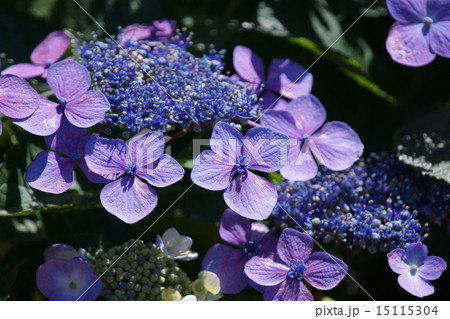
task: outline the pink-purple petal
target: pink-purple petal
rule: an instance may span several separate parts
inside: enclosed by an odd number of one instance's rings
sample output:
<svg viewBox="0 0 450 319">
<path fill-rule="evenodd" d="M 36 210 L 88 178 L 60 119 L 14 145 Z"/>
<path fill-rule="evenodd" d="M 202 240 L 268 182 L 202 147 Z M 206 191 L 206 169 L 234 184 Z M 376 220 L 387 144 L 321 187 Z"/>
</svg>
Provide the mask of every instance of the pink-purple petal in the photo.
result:
<svg viewBox="0 0 450 319">
<path fill-rule="evenodd" d="M 274 185 L 265 179 L 250 172 L 246 174 L 241 174 L 224 190 L 224 199 L 227 205 L 237 213 L 244 217 L 256 220 L 263 220 L 269 217 L 277 201 L 277 193 Z"/>
<path fill-rule="evenodd" d="M 240 248 L 250 239 L 250 235 L 252 227 L 250 220 L 241 216 L 232 210 L 230 209 L 226 209 L 223 214 L 220 221 L 219 233 L 221 238 L 226 242 L 232 245 L 236 246 Z"/>
<path fill-rule="evenodd" d="M 325 124 L 320 131 L 313 135 L 312 141 L 310 143 L 310 148 L 316 159 L 322 164 L 331 170 L 338 171 L 347 169 L 357 161 L 363 153 L 364 147 L 357 133 L 346 124 L 342 122 L 334 121 Z"/>
<path fill-rule="evenodd" d="M 57 104 L 44 98 L 39 98 L 37 110 L 30 116 L 26 118 L 22 119 L 13 119 L 13 123 L 21 127 L 27 131 L 35 135 L 42 136 L 47 136 L 52 134 L 56 132 L 60 126 L 62 115 L 62 110 L 56 106 Z"/>
<path fill-rule="evenodd" d="M 306 262 L 306 261 L 311 254 L 313 246 L 313 241 L 310 236 L 305 233 L 303 233 L 291 228 L 284 229 L 279 238 L 277 246 L 277 253 L 281 260 L 287 265 L 289 265 L 292 259 Z"/>
<path fill-rule="evenodd" d="M 434 288 L 432 284 L 427 280 L 423 279 L 417 275 L 414 276 L 409 273 L 401 274 L 398 278 L 398 282 L 402 288 L 411 294 L 415 296 L 421 298 L 430 295 L 434 293 Z"/>
<path fill-rule="evenodd" d="M 80 255 L 72 246 L 64 244 L 57 243 L 47 248 L 44 252 L 44 257 L 45 261 L 48 261 L 54 259 L 62 259 L 67 260 L 71 259 L 75 257 L 79 257 Z"/>
<path fill-rule="evenodd" d="M 255 256 L 250 259 L 245 265 L 245 274 L 252 280 L 258 284 L 265 286 L 273 286 L 278 284 L 284 281 L 289 271 L 289 267 L 283 264 L 276 262 L 277 258 L 263 257 Z"/>
<path fill-rule="evenodd" d="M 220 292 L 227 294 L 236 294 L 243 290 L 247 285 L 247 279 L 244 271 L 244 267 L 247 261 L 247 259 L 242 250 L 220 244 L 216 244 L 208 250 L 202 262 L 202 269 L 208 271 L 215 273 L 220 279 Z"/>
<path fill-rule="evenodd" d="M 51 151 L 41 151 L 36 157 L 32 163 L 28 166 L 26 174 L 26 180 L 31 187 L 47 193 L 59 194 L 65 192 L 71 187 L 73 180 L 73 162 L 71 159 L 63 157 Z"/>
<path fill-rule="evenodd" d="M 141 181 L 137 177 L 130 175 L 125 175 L 125 176 L 117 180 L 106 185 L 102 190 L 100 194 L 100 199 L 103 206 L 108 212 L 114 215 L 123 221 L 130 224 L 135 223 L 150 214 L 157 204 L 157 195 L 153 188 Z"/>
<path fill-rule="evenodd" d="M 89 91 L 74 100 L 70 101 L 66 106 L 64 113 L 70 123 L 77 127 L 86 128 L 90 127 L 100 122 L 105 117 L 105 113 L 109 110 L 110 106 L 109 102 L 103 93 L 99 91 Z"/>
<path fill-rule="evenodd" d="M 2 70 L 2 75 L 15 75 L 21 78 L 33 78 L 39 76 L 40 76 L 44 73 L 45 69 L 46 68 L 42 65 L 38 65 L 29 63 L 18 63 L 20 64 L 15 64 L 7 68 L 3 71 Z"/>
<path fill-rule="evenodd" d="M 31 61 L 35 64 L 39 64 L 44 65 L 48 62 L 52 63 L 56 62 L 60 58 L 61 58 L 68 48 L 70 44 L 70 39 L 64 32 L 60 31 L 54 31 L 47 35 L 47 36 L 33 51 L 31 55 Z"/>
<path fill-rule="evenodd" d="M 402 275 L 400 274 L 404 274 L 409 273 L 411 267 L 406 262 L 406 254 L 404 249 L 400 248 L 396 248 L 387 255 L 390 268 L 396 273 Z"/>
<path fill-rule="evenodd" d="M 88 70 L 82 65 L 72 60 L 65 60 L 56 63 L 49 68 L 47 76 L 47 83 L 58 98 L 65 98 L 68 102 L 80 96 L 88 91 L 91 85 L 91 79 Z"/>
<path fill-rule="evenodd" d="M 210 146 L 212 150 L 217 154 L 224 158 L 228 158 L 228 165 L 235 165 L 236 158 L 242 154 L 243 142 L 244 137 L 237 129 L 233 127 L 229 124 L 225 122 L 218 122 L 214 127 L 212 135 L 210 141 Z"/>
<path fill-rule="evenodd" d="M 291 114 L 287 111 L 272 111 L 272 110 L 264 113 L 261 118 L 260 121 L 263 127 L 269 128 L 280 133 L 285 134 L 290 137 L 294 137 L 301 138 L 303 133 L 297 129 L 296 125 L 295 120 Z"/>
<path fill-rule="evenodd" d="M 417 271 L 417 275 L 418 275 L 424 279 L 429 280 L 435 280 L 439 278 L 442 273 L 447 267 L 447 265 L 445 261 L 441 258 L 436 256 L 430 256 L 425 259 L 424 264 L 419 267 Z"/>
<path fill-rule="evenodd" d="M 277 171 L 286 164 L 288 151 L 289 140 L 287 136 L 262 127 L 256 127 L 258 128 L 253 128 L 248 131 L 244 140 L 243 139 L 244 144 L 243 155 L 250 157 L 250 165 L 252 170 L 256 170 L 264 172 L 273 172 Z"/>
<path fill-rule="evenodd" d="M 246 236 L 247 240 L 256 241 L 261 241 L 265 235 L 269 232 L 269 228 L 264 224 L 257 222 L 253 223 L 251 223 L 251 228 L 249 233 L 250 234 Z"/>
<path fill-rule="evenodd" d="M 416 67 L 425 65 L 431 62 L 435 58 L 435 54 L 430 51 L 428 41 L 422 32 L 424 25 L 423 23 L 409 24 L 402 24 L 397 22 L 390 28 L 386 42 L 386 48 L 392 59 L 397 62 L 404 65 Z"/>
<path fill-rule="evenodd" d="M 183 178 L 185 172 L 183 168 L 175 159 L 170 156 L 166 154 L 162 154 L 159 159 L 152 163 L 144 167 L 138 167 L 138 176 L 143 178 L 150 184 L 157 187 L 165 187 L 173 184 L 177 182 Z"/>
<path fill-rule="evenodd" d="M 69 123 L 65 117 L 62 117 L 59 129 L 53 134 L 44 137 L 45 142 L 51 149 L 70 157 L 74 153 L 78 151 L 78 145 L 87 135 L 87 130 L 83 128 L 76 127 Z M 78 155 L 84 155 L 84 146 L 81 154 Z"/>
<path fill-rule="evenodd" d="M 39 95 L 25 80 L 13 75 L 7 75 L 0 77 L 0 112 L 6 116 L 17 119 L 23 119 L 33 114 L 36 110 L 41 99 Z"/>
<path fill-rule="evenodd" d="M 124 45 L 126 42 L 131 41 L 135 41 L 139 40 L 148 39 L 151 37 L 154 27 L 152 26 L 143 25 L 139 24 L 134 24 L 126 27 L 120 31 L 119 36 L 119 40 L 121 45 Z"/>
<path fill-rule="evenodd" d="M 450 21 L 440 21 L 435 23 L 430 26 L 429 35 L 429 41 L 431 52 L 435 54 L 439 55 L 443 57 L 450 58 Z"/>
<path fill-rule="evenodd" d="M 263 91 L 262 96 L 263 102 L 262 100 L 263 107 L 264 109 L 277 110 L 285 110 L 286 107 L 288 103 L 284 98 L 279 95 L 273 93 L 273 92 L 266 90 Z"/>
<path fill-rule="evenodd" d="M 232 167 L 227 163 L 229 159 L 221 157 L 212 151 L 207 150 L 198 155 L 195 160 L 191 175 L 191 180 L 197 185 L 206 189 L 216 191 L 225 189 L 230 183 L 230 178 Z"/>
<path fill-rule="evenodd" d="M 292 100 L 286 107 L 286 111 L 287 111 L 291 114 L 295 121 L 297 126 L 297 131 L 302 134 L 299 136 L 303 138 L 303 134 L 311 135 L 315 132 L 322 126 L 325 121 L 326 117 L 326 113 L 325 109 L 318 99 L 314 95 L 309 94 L 309 95 L 302 96 Z"/>
<path fill-rule="evenodd" d="M 77 164 L 83 172 L 86 177 L 90 182 L 98 184 L 104 184 L 114 179 L 114 177 L 106 178 L 103 176 L 96 173 L 95 173 L 89 169 L 84 158 L 85 157 L 82 157 L 76 161 Z"/>
<path fill-rule="evenodd" d="M 316 162 L 311 153 L 310 149 L 306 146 L 302 146 L 302 151 L 299 145 L 291 145 L 289 149 L 288 158 L 288 164 L 281 168 L 280 171 L 281 175 L 286 179 L 294 181 L 305 181 L 309 180 L 313 178 L 317 175 L 318 169 Z"/>
<path fill-rule="evenodd" d="M 313 296 L 307 288 L 300 280 L 294 279 L 289 278 L 278 285 L 266 288 L 263 295 L 265 301 L 313 301 Z"/>
<path fill-rule="evenodd" d="M 140 134 L 135 136 L 127 142 L 127 162 L 131 161 L 138 164 L 140 166 L 145 166 L 154 163 L 160 159 L 164 151 L 164 135 L 160 132 L 148 132 L 144 134 Z M 166 162 L 167 165 L 171 163 Z"/>
<path fill-rule="evenodd" d="M 392 17 L 398 21 L 406 23 L 420 22 L 426 17 L 427 13 L 427 0 L 388 0 L 386 1 L 389 12 L 392 16 Z"/>
<path fill-rule="evenodd" d="M 412 266 L 412 265 L 421 266 L 424 262 L 428 254 L 428 247 L 420 242 L 416 242 L 418 243 L 413 243 L 407 246 L 405 250 L 406 256 L 406 263 Z"/>
<path fill-rule="evenodd" d="M 269 68 L 268 80 L 270 89 L 284 96 L 289 99 L 293 99 L 310 93 L 312 88 L 313 80 L 313 76 L 301 65 L 289 59 L 282 58 L 278 58 L 271 61 Z"/>
<path fill-rule="evenodd" d="M 254 52 L 248 48 L 240 45 L 234 48 L 233 55 L 233 65 L 236 71 L 240 77 L 249 82 L 256 83 L 260 83 L 264 82 L 265 77 L 264 72 L 264 64 L 259 55 Z"/>
<path fill-rule="evenodd" d="M 341 260 L 327 253 L 323 252 L 316 252 L 311 254 L 309 258 L 306 263 L 306 269 L 304 272 L 304 279 L 315 288 L 322 290 L 328 290 L 334 288 L 345 276 L 348 270 L 348 266 Z"/>
<path fill-rule="evenodd" d="M 93 134 L 88 140 L 85 146 L 85 158 L 88 168 L 92 171 L 110 180 L 113 180 L 125 172 L 126 160 L 126 145 L 124 141 L 117 139 L 113 139 L 101 138 Z"/>
</svg>

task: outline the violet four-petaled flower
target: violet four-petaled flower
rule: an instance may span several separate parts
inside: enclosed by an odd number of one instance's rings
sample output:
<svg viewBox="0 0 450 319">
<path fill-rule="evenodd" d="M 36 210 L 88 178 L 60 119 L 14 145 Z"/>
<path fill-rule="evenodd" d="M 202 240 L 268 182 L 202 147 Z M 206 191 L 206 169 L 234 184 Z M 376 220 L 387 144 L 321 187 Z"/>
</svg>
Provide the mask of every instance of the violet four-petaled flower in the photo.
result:
<svg viewBox="0 0 450 319">
<path fill-rule="evenodd" d="M 72 125 L 82 128 L 88 128 L 100 122 L 105 117 L 105 113 L 109 110 L 110 105 L 106 97 L 102 92 L 94 90 L 89 90 L 91 83 L 90 75 L 87 69 L 83 66 L 72 60 L 65 60 L 52 65 L 48 71 L 47 82 L 58 100 L 58 103 L 42 98 L 38 108 L 32 115 L 24 119 L 12 121 L 34 135 L 47 136 L 53 134 L 60 127 L 61 119 L 65 116 Z"/>
<path fill-rule="evenodd" d="M 63 31 L 54 31 L 47 35 L 47 37 L 32 51 L 31 58 L 32 63 L 21 63 L 10 66 L 2 72 L 2 75 L 10 74 L 25 78 L 30 78 L 40 76 L 46 78 L 49 67 L 52 65 L 63 56 L 70 44 L 70 39 Z"/>
<path fill-rule="evenodd" d="M 345 276 L 348 270 L 347 265 L 341 260 L 324 252 L 316 252 L 311 254 L 313 246 L 313 242 L 310 236 L 306 234 L 290 228 L 286 228 L 281 234 L 277 246 L 277 254 L 266 256 L 256 256 L 249 260 L 245 266 L 245 273 L 252 280 L 261 285 L 266 287 L 264 291 L 264 300 L 287 301 L 292 301 L 313 300 L 313 296 L 303 283 L 303 279 L 316 289 L 327 290 L 334 288 Z"/>
<path fill-rule="evenodd" d="M 71 246 L 63 244 L 55 244 L 44 251 L 45 263 L 38 268 L 36 275 L 36 280 L 37 286 L 44 296 L 53 301 L 76 301 L 74 300 L 86 301 L 95 300 L 101 292 L 102 284 L 101 280 L 95 274 L 85 258 L 75 251 Z"/>
<path fill-rule="evenodd" d="M 400 275 L 398 278 L 398 282 L 402 288 L 411 294 L 418 297 L 422 297 L 430 295 L 434 293 L 434 288 L 430 281 L 433 280 L 438 279 L 443 271 L 448 267 L 442 258 L 435 256 L 431 256 L 427 257 L 428 253 L 427 247 L 423 244 L 419 242 L 408 245 L 406 249 L 398 248 L 387 254 L 389 265 L 394 272 Z"/>
<path fill-rule="evenodd" d="M 241 216 L 257 220 L 263 220 L 269 216 L 276 204 L 277 196 L 275 186 L 265 179 L 249 171 L 254 170 L 265 172 L 275 172 L 283 166 L 289 140 L 285 135 L 277 133 L 265 128 L 253 128 L 248 131 L 245 137 L 235 128 L 224 122 L 219 122 L 214 127 L 210 142 L 211 150 L 204 151 L 196 158 L 191 174 L 191 178 L 194 183 L 209 190 L 224 190 L 224 199 L 228 206 Z"/>
<path fill-rule="evenodd" d="M 38 153 L 35 159 L 29 166 L 26 173 L 26 180 L 30 186 L 44 192 L 58 194 L 63 193 L 71 187 L 73 180 L 73 170 L 75 162 L 79 166 L 89 180 L 94 183 L 106 183 L 108 180 L 97 174 L 89 170 L 84 159 L 85 154 L 84 147 L 89 136 L 86 129 L 76 127 L 72 125 L 63 117 L 60 127 L 56 133 L 45 137 L 45 141 L 51 150 Z"/>
<path fill-rule="evenodd" d="M 303 181 L 308 180 L 316 176 L 318 168 L 315 158 L 321 164 L 332 170 L 337 171 L 348 169 L 353 163 L 359 159 L 363 151 L 364 147 L 359 137 L 347 124 L 338 121 L 334 121 L 324 124 L 326 117 L 326 111 L 319 101 L 312 95 L 306 95 L 295 99 L 290 102 L 284 111 L 267 111 L 261 118 L 261 123 L 263 127 L 267 127 L 296 139 L 298 143 L 292 143 L 289 148 L 288 160 L 288 164 L 279 171 L 286 179 Z"/>
<path fill-rule="evenodd" d="M 89 169 L 112 182 L 106 185 L 100 193 L 101 203 L 106 210 L 127 223 L 135 223 L 149 214 L 155 207 L 157 203 L 157 196 L 155 190 L 147 184 L 159 187 L 165 187 L 178 181 L 184 176 L 184 169 L 171 157 L 164 153 L 164 135 L 159 132 L 150 132 L 133 137 L 127 143 L 118 139 L 110 139 L 93 136 L 89 139 L 85 147 L 86 154 L 85 159 Z"/>
<path fill-rule="evenodd" d="M 240 292 L 249 284 L 260 291 L 261 286 L 256 284 L 245 275 L 244 268 L 247 261 L 254 256 L 260 256 L 266 253 L 275 253 L 277 238 L 269 234 L 269 230 L 267 226 L 261 223 L 251 223 L 250 220 L 239 215 L 229 208 L 223 214 L 220 223 L 219 233 L 221 238 L 232 246 L 221 244 L 217 244 L 210 248 L 203 259 L 202 264 L 203 269 L 214 273 L 220 278 L 221 286 L 221 292 L 227 294 L 235 294 Z"/>
<path fill-rule="evenodd" d="M 438 55 L 443 57 L 450 58 L 450 0 L 387 0 L 387 6 L 390 13 L 397 22 L 390 28 L 386 43 L 386 47 L 393 60 L 399 63 L 410 66 L 421 66 L 429 63 Z"/>
<path fill-rule="evenodd" d="M 6 116 L 16 119 L 26 118 L 33 114 L 38 107 L 39 103 L 42 99 L 38 93 L 23 79 L 13 75 L 0 76 L 0 112 Z M 2 133 L 2 124 L 0 118 L 0 136 Z M 1 61 L 0 66 L 1 68 Z"/>
<path fill-rule="evenodd" d="M 236 71 L 242 79 L 258 86 L 262 84 L 264 88 L 262 95 L 264 107 L 274 109 L 284 109 L 287 103 L 285 99 L 278 99 L 280 93 L 286 98 L 291 99 L 311 93 L 313 81 L 313 76 L 301 65 L 289 59 L 283 58 L 279 58 L 273 59 L 269 67 L 267 79 L 265 73 L 264 64 L 260 56 L 248 48 L 243 46 L 236 46 L 233 52 L 233 64 Z"/>
</svg>

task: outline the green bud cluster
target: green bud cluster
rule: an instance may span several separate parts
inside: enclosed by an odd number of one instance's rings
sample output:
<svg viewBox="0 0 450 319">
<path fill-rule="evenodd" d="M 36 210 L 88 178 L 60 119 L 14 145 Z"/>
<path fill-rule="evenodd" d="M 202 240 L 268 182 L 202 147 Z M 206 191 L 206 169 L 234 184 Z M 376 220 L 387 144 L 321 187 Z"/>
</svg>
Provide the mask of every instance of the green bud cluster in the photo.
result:
<svg viewBox="0 0 450 319">
<path fill-rule="evenodd" d="M 113 247 L 107 251 L 99 250 L 95 253 L 91 261 L 94 271 L 98 276 L 102 275 L 101 278 L 103 286 L 101 295 L 107 300 L 117 301 L 136 300 L 144 300 L 148 301 L 161 300 L 164 289 L 175 289 L 183 296 L 191 294 L 190 286 L 191 282 L 186 273 L 181 269 L 175 261 L 166 257 L 156 245 L 150 242 L 147 244 L 140 240 L 136 241 L 132 239 L 120 245 Z"/>
</svg>

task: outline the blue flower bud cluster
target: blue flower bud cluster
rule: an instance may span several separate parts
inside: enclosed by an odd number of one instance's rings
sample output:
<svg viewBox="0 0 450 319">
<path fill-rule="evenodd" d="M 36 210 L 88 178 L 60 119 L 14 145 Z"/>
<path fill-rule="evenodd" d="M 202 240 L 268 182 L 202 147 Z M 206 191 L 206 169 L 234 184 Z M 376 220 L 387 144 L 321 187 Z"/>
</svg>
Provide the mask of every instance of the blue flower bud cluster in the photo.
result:
<svg viewBox="0 0 450 319">
<path fill-rule="evenodd" d="M 147 244 L 140 240 L 134 244 L 134 239 L 109 249 L 108 251 L 98 250 L 90 261 L 96 274 L 100 276 L 106 271 L 106 273 L 101 277 L 103 285 L 101 296 L 108 300 L 114 301 L 139 300 L 144 300 L 148 301 L 161 300 L 161 294 L 164 289 L 171 288 L 179 291 L 182 296 L 191 294 L 190 286 L 191 282 L 186 273 L 180 269 L 175 261 L 166 257 L 157 246 L 150 242 Z M 122 253 L 131 245 L 133 245 L 122 257 Z M 113 264 L 116 259 L 118 261 Z"/>
<path fill-rule="evenodd" d="M 426 236 L 427 224 L 422 222 L 422 216 L 427 217 L 436 222 L 446 219 L 450 208 L 450 186 L 444 182 L 425 176 L 397 160 L 394 155 L 384 153 L 380 155 L 371 154 L 366 160 L 361 160 L 348 170 L 340 172 L 333 172 L 324 168 L 311 180 L 304 182 L 283 181 L 277 186 L 279 195 L 278 203 L 273 212 L 275 222 L 279 225 L 287 224 L 298 228 L 302 228 L 316 239 L 320 238 L 326 242 L 332 241 L 340 243 L 349 248 L 367 248 L 371 252 L 376 252 L 377 248 L 383 251 L 389 251 L 398 247 L 405 247 L 409 244 L 422 241 Z"/>
<path fill-rule="evenodd" d="M 224 65 L 223 61 L 224 51 L 217 52 L 213 47 L 202 57 L 197 57 L 186 50 L 191 39 L 179 32 L 169 41 L 159 42 L 144 40 L 130 41 L 120 44 L 110 39 L 100 41 L 94 34 L 89 42 L 79 39 L 76 48 L 82 64 L 86 66 L 92 75 L 93 85 L 104 93 L 111 104 L 111 108 L 106 117 L 110 125 L 125 125 L 130 132 L 134 134 L 146 128 L 166 132 L 173 130 L 178 126 L 185 127 L 192 123 L 199 124 L 212 124 L 219 119 L 244 118 L 254 118 L 259 114 L 260 102 L 258 98 L 259 88 L 240 81 L 237 77 L 233 77 L 223 74 Z"/>
</svg>

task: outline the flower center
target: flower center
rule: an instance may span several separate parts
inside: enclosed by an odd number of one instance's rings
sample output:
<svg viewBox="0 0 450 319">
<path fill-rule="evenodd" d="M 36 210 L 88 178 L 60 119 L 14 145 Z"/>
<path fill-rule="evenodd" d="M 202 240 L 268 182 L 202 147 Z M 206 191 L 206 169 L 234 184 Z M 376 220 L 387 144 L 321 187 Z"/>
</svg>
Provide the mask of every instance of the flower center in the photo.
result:
<svg viewBox="0 0 450 319">
<path fill-rule="evenodd" d="M 288 272 L 288 276 L 293 279 L 295 278 L 298 280 L 302 280 L 304 276 L 304 274 L 303 274 L 307 267 L 303 261 L 297 260 L 291 260 L 290 267 L 290 271 Z"/>
<path fill-rule="evenodd" d="M 125 170 L 125 172 L 128 174 L 135 175 L 133 176 L 137 175 L 137 172 L 138 166 L 135 162 L 131 161 L 126 165 Z"/>
<path fill-rule="evenodd" d="M 76 153 L 72 153 L 70 156 L 70 157 L 73 161 L 77 161 L 80 157 L 79 153 L 75 152 Z"/>
<path fill-rule="evenodd" d="M 423 21 L 426 25 L 430 25 L 434 22 L 432 18 L 427 16 L 427 17 L 424 18 Z"/>
<path fill-rule="evenodd" d="M 248 164 L 250 160 L 249 156 L 239 156 L 236 160 L 235 164 L 232 170 L 230 178 L 230 182 L 231 182 L 240 174 L 245 173 L 252 167 Z"/>
<path fill-rule="evenodd" d="M 243 248 L 243 252 L 246 254 L 249 259 L 254 256 L 258 256 L 260 254 L 259 251 L 259 250 L 262 246 L 261 242 L 259 241 L 251 241 L 251 240 L 246 242 Z"/>
<path fill-rule="evenodd" d="M 266 90 L 270 88 L 270 85 L 269 81 L 264 81 L 263 84 L 263 88 Z"/>
<path fill-rule="evenodd" d="M 77 288 L 77 284 L 76 283 L 72 281 L 72 282 L 69 283 L 69 287 L 70 289 L 75 290 Z"/>
<path fill-rule="evenodd" d="M 48 60 L 45 61 L 44 68 L 47 69 L 51 66 L 52 62 L 52 61 L 48 59 Z"/>
<path fill-rule="evenodd" d="M 410 274 L 413 276 L 415 276 L 417 272 L 418 268 L 418 266 L 416 265 L 412 265 L 410 269 Z"/>
<path fill-rule="evenodd" d="M 58 100 L 59 105 L 63 107 L 65 107 L 67 103 L 67 99 L 63 97 L 60 97 Z"/>
</svg>

